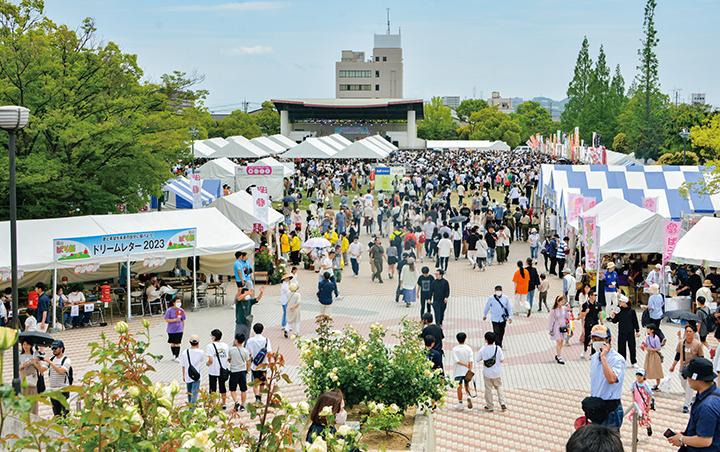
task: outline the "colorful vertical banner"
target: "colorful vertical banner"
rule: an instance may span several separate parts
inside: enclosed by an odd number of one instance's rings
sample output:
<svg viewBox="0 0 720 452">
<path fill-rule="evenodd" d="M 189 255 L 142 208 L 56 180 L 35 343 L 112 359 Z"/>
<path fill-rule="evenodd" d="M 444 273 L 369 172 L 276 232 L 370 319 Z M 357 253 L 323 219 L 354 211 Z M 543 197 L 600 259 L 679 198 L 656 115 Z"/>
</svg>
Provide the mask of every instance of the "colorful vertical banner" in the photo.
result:
<svg viewBox="0 0 720 452">
<path fill-rule="evenodd" d="M 581 145 L 580 138 L 580 134 L 579 127 L 575 127 L 574 132 L 574 146 L 579 146 Z"/>
<path fill-rule="evenodd" d="M 190 175 L 190 184 L 192 192 L 192 201 L 193 209 L 197 209 L 202 208 L 201 186 L 200 175 L 199 173 L 194 173 Z"/>
<path fill-rule="evenodd" d="M 650 212 L 657 213 L 659 198 L 660 197 L 643 197 L 642 200 L 642 208 L 649 210 Z"/>
<path fill-rule="evenodd" d="M 589 270 L 593 270 L 597 268 L 598 259 L 597 226 L 597 216 L 589 216 L 583 218 L 583 227 L 585 239 L 586 267 Z"/>
<path fill-rule="evenodd" d="M 579 217 L 582 211 L 583 207 L 583 198 L 582 194 L 574 194 L 570 193 L 569 196 L 569 221 L 572 222 Z"/>
<path fill-rule="evenodd" d="M 253 232 L 257 232 L 261 233 L 267 230 L 268 224 L 268 191 L 266 186 L 257 186 L 252 188 L 253 204 L 253 213 L 254 217 L 257 222 L 253 224 Z"/>
<path fill-rule="evenodd" d="M 592 208 L 596 205 L 596 198 L 594 197 L 584 197 L 582 202 L 583 206 L 583 211 L 587 211 Z"/>
<path fill-rule="evenodd" d="M 673 253 L 678 241 L 681 229 L 681 222 L 677 221 L 663 221 L 663 265 L 666 265 Z"/>
</svg>

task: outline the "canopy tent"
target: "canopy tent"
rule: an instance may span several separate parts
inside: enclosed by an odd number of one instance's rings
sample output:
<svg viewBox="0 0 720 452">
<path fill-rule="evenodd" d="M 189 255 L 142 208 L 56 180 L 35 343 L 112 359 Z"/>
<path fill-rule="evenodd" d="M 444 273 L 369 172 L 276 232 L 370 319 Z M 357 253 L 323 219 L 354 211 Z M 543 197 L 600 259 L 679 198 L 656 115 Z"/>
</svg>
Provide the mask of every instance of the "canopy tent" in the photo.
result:
<svg viewBox="0 0 720 452">
<path fill-rule="evenodd" d="M 253 224 L 257 222 L 254 215 L 253 202 L 252 196 L 244 191 L 240 191 L 224 197 L 217 200 L 208 206 L 210 208 L 215 208 L 219 211 L 238 228 L 244 231 L 253 231 Z M 284 216 L 269 206 L 268 211 L 268 228 L 271 229 L 284 222 Z"/>
<path fill-rule="evenodd" d="M 227 144 L 227 140 L 224 140 L 226 139 L 220 137 L 216 137 L 216 138 L 207 139 L 200 142 L 216 150 L 220 149 L 221 148 Z"/>
<path fill-rule="evenodd" d="M 625 154 L 618 152 L 610 150 L 606 150 L 607 162 L 608 165 L 619 165 L 623 166 L 642 165 L 642 162 L 641 162 L 635 158 L 634 152 L 630 154 Z"/>
<path fill-rule="evenodd" d="M 286 151 L 285 147 L 278 144 L 275 141 L 271 140 L 267 137 L 259 137 L 251 139 L 250 142 L 270 155 L 280 154 Z"/>
<path fill-rule="evenodd" d="M 211 158 L 221 158 L 219 157 L 235 158 L 252 159 L 269 155 L 268 153 L 254 145 L 248 140 L 241 136 L 236 136 L 227 138 L 226 143 L 212 154 Z"/>
<path fill-rule="evenodd" d="M 388 154 L 376 144 L 366 139 L 362 139 L 341 150 L 334 155 L 333 158 L 340 159 L 382 159 L 386 158 Z"/>
<path fill-rule="evenodd" d="M 216 150 L 216 149 L 207 145 L 201 141 L 198 141 L 191 145 L 190 147 L 194 154 L 194 158 L 211 158 L 211 156 Z"/>
<path fill-rule="evenodd" d="M 373 135 L 364 139 L 372 142 L 382 149 L 388 154 L 392 153 L 398 150 L 398 147 L 395 146 L 390 142 L 385 139 L 379 135 Z"/>
<path fill-rule="evenodd" d="M 335 133 L 328 136 L 338 142 L 346 147 L 353 143 L 352 142 L 352 141 L 346 138 L 342 135 L 338 133 Z"/>
<path fill-rule="evenodd" d="M 289 150 L 280 157 L 284 159 L 297 158 L 324 159 L 333 158 L 336 151 L 321 141 L 317 138 L 307 138 L 307 139 L 295 147 Z"/>
<path fill-rule="evenodd" d="M 227 158 L 223 157 L 208 161 L 196 171 L 200 173 L 201 179 L 213 179 L 220 180 L 223 185 L 228 185 L 234 189 L 235 173 L 235 168 L 236 164 Z"/>
<path fill-rule="evenodd" d="M 282 147 L 287 150 L 293 148 L 298 144 L 296 142 L 285 136 L 280 134 L 276 134 L 268 137 L 269 139 Z"/>
<path fill-rule="evenodd" d="M 720 267 L 720 233 L 720 218 L 710 217 L 703 217 L 679 240 L 673 253 L 671 260 L 684 262 L 690 264 L 701 265 L 704 263 L 713 267 Z"/>
<path fill-rule="evenodd" d="M 276 167 L 281 166 L 284 168 L 283 177 L 289 177 L 296 173 L 295 172 L 290 163 L 283 163 L 279 161 L 272 157 L 265 157 L 267 158 L 260 159 L 255 162 L 247 164 L 249 166 L 267 166 Z"/>
<path fill-rule="evenodd" d="M 658 198 L 658 213 L 665 218 L 679 219 L 688 214 L 714 214 L 720 211 L 720 194 L 709 196 L 690 192 L 690 200 L 684 200 L 678 190 L 683 182 L 696 182 L 702 175 L 698 166 L 613 166 L 602 165 L 542 165 L 538 190 L 539 195 L 552 207 L 563 212 L 562 204 L 566 204 L 567 189 L 575 189 L 585 197 L 595 197 L 597 204 L 608 197 L 621 198 L 641 207 L 643 198 Z"/>
<path fill-rule="evenodd" d="M 443 149 L 454 149 L 477 150 L 492 150 L 509 151 L 512 149 L 507 144 L 501 141 L 495 141 L 493 142 L 485 140 L 427 140 L 425 148 L 438 150 Z"/>
<path fill-rule="evenodd" d="M 192 209 L 193 203 L 192 187 L 189 179 L 183 177 L 170 181 L 161 189 L 169 193 L 162 207 L 169 210 L 182 209 Z M 217 185 L 219 185 L 219 181 L 215 182 L 211 180 L 202 180 L 201 194 L 202 204 L 204 206 L 212 202 L 216 199 L 217 195 L 213 195 L 213 191 L 217 189 Z M 152 207 L 157 209 L 157 198 L 152 197 Z"/>
<path fill-rule="evenodd" d="M 665 220 L 662 216 L 628 202 L 619 198 L 608 198 L 585 212 L 582 216 L 597 216 L 600 233 L 599 253 L 647 253 L 654 252 L 663 253 L 663 224 Z"/>
<path fill-rule="evenodd" d="M 317 139 L 331 148 L 337 152 L 342 150 L 346 148 L 347 146 L 332 138 L 328 136 L 318 137 Z"/>
</svg>

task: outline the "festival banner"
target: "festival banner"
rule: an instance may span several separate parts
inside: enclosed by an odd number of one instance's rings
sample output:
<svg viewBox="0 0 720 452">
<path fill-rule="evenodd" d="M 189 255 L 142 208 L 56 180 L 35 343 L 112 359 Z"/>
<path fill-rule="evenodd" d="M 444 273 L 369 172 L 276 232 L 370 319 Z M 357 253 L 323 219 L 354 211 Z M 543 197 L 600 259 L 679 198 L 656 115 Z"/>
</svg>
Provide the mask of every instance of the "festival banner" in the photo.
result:
<svg viewBox="0 0 720 452">
<path fill-rule="evenodd" d="M 581 146 L 580 135 L 579 127 L 575 127 L 574 132 L 574 146 Z"/>
<path fill-rule="evenodd" d="M 681 221 L 663 221 L 663 265 L 666 265 L 671 258 L 678 241 L 681 229 Z"/>
<path fill-rule="evenodd" d="M 267 230 L 268 226 L 268 191 L 266 186 L 258 186 L 252 187 L 253 205 L 253 213 L 254 217 L 257 222 L 253 224 L 253 232 L 261 233 Z"/>
<path fill-rule="evenodd" d="M 649 210 L 650 212 L 657 213 L 659 198 L 660 197 L 643 197 L 642 200 L 642 208 Z"/>
<path fill-rule="evenodd" d="M 123 255 L 180 249 L 191 249 L 196 247 L 196 228 L 189 229 L 178 229 L 147 232 L 127 233 L 111 235 L 57 239 L 53 240 L 53 253 L 54 261 L 69 261 L 79 259 L 86 259 L 119 255 Z M 87 264 L 84 272 L 82 266 L 78 273 L 87 273 L 91 264 Z"/>
<path fill-rule="evenodd" d="M 598 261 L 597 224 L 597 216 L 589 216 L 583 218 L 583 227 L 585 240 L 586 268 L 589 270 L 596 270 Z"/>
<path fill-rule="evenodd" d="M 583 207 L 583 198 L 582 194 L 573 194 L 572 192 L 569 196 L 569 221 L 571 222 L 578 218 L 582 211 Z"/>
<path fill-rule="evenodd" d="M 190 175 L 190 184 L 193 198 L 192 199 L 193 209 L 197 209 L 202 208 L 201 183 L 200 177 L 200 173 L 195 173 Z"/>
<path fill-rule="evenodd" d="M 596 198 L 594 197 L 584 197 L 583 200 L 583 211 L 587 211 L 592 208 L 596 205 Z"/>
</svg>

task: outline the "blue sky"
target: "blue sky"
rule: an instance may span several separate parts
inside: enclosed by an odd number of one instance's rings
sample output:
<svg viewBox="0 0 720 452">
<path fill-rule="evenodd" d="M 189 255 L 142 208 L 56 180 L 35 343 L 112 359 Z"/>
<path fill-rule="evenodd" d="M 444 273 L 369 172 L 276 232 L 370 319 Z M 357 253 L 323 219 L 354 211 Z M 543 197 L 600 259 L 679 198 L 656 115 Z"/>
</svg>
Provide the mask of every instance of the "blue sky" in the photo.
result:
<svg viewBox="0 0 720 452">
<path fill-rule="evenodd" d="M 344 50 L 365 51 L 367 56 L 372 55 L 373 33 L 385 33 L 386 10 L 389 6 L 393 34 L 401 27 L 404 62 L 404 97 L 429 99 L 433 96 L 456 95 L 471 99 L 474 86 L 478 97 L 488 98 L 493 90 L 505 97 L 531 98 L 542 95 L 558 100 L 564 98 L 583 36 L 588 35 L 593 62 L 602 43 L 611 67 L 620 64 L 627 87 L 636 74 L 645 2 L 641 0 L 566 0 L 444 1 L 440 0 L 288 1 L 177 0 L 173 1 L 103 0 L 46 0 L 46 15 L 55 22 L 77 27 L 85 17 L 94 17 L 100 38 L 117 43 L 125 53 L 136 54 L 147 79 L 158 80 L 161 74 L 176 71 L 205 73 L 206 79 L 199 87 L 211 91 L 205 105 L 213 112 L 228 112 L 238 108 L 245 98 L 253 109 L 269 98 L 334 98 L 334 66 Z M 668 95 L 677 87 L 682 101 L 695 92 L 706 92 L 708 103 L 720 106 L 720 60 L 717 56 L 720 38 L 715 30 L 720 16 L 720 2 L 714 0 L 658 1 L 656 21 L 661 88 Z"/>
</svg>

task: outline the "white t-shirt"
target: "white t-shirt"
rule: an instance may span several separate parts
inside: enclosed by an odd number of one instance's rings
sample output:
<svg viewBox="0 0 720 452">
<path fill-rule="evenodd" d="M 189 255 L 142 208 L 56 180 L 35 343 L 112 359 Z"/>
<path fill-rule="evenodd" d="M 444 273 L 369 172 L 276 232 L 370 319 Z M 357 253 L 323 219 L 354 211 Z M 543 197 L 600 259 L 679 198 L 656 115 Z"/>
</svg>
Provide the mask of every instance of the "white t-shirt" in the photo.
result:
<svg viewBox="0 0 720 452">
<path fill-rule="evenodd" d="M 216 376 L 220 376 L 220 363 L 222 363 L 222 367 L 226 369 L 228 368 L 228 345 L 224 343 L 220 342 L 213 342 L 206 347 L 206 356 L 213 358 L 213 362 L 208 368 L 208 375 Z M 217 355 L 215 352 L 215 346 L 217 349 Z"/>
<path fill-rule="evenodd" d="M 250 354 L 251 359 L 254 359 L 258 352 L 267 345 L 267 352 L 268 354 L 272 352 L 270 341 L 261 334 L 257 334 L 249 339 L 246 344 L 246 348 Z M 251 363 L 251 370 L 256 370 L 257 366 L 253 363 Z M 268 364 L 267 355 L 261 364 Z"/>
<path fill-rule="evenodd" d="M 333 270 L 334 270 L 332 261 L 329 257 L 325 257 L 322 261 L 321 268 L 323 274 L 326 273 L 333 275 Z"/>
<path fill-rule="evenodd" d="M 452 351 L 452 356 L 454 368 L 454 377 L 458 377 L 466 375 L 469 369 L 467 367 L 457 364 L 459 362 L 467 363 L 471 363 L 473 358 L 473 350 L 469 345 L 461 344 L 454 347 Z"/>
<path fill-rule="evenodd" d="M 202 379 L 202 363 L 205 357 L 205 353 L 200 349 L 194 349 L 190 348 L 181 353 L 180 358 L 180 366 L 184 368 L 184 378 L 186 383 L 193 382 L 189 375 L 189 364 L 191 363 L 197 370 L 201 375 L 200 382 Z M 188 351 L 190 356 L 190 360 L 188 360 Z"/>
<path fill-rule="evenodd" d="M 501 378 L 501 363 L 504 359 L 502 348 L 498 347 L 494 344 L 492 345 L 487 345 L 479 350 L 476 360 L 483 369 L 483 374 L 488 378 Z M 490 368 L 484 366 L 484 360 L 490 359 L 494 354 L 497 362 Z"/>
<path fill-rule="evenodd" d="M 352 258 L 358 259 L 360 255 L 364 250 L 363 245 L 359 242 L 357 243 L 353 243 L 349 245 L 348 252 Z"/>
<path fill-rule="evenodd" d="M 68 301 L 73 304 L 80 303 L 85 303 L 86 300 L 84 294 L 80 291 L 76 292 L 72 292 L 69 294 L 67 296 Z"/>
<path fill-rule="evenodd" d="M 449 257 L 451 254 L 453 248 L 453 244 L 451 240 L 449 239 L 444 238 L 439 241 L 438 246 L 438 256 L 441 257 Z"/>
<path fill-rule="evenodd" d="M 26 332 L 27 331 L 34 331 L 36 330 L 37 322 L 36 318 L 34 316 L 28 316 L 25 321 Z"/>
</svg>

